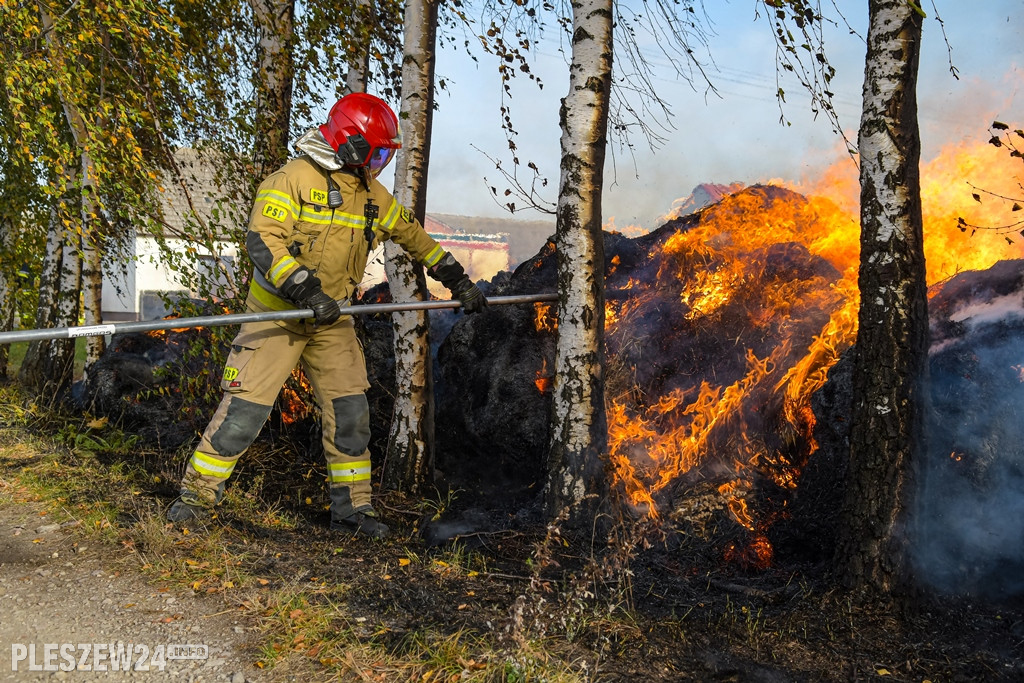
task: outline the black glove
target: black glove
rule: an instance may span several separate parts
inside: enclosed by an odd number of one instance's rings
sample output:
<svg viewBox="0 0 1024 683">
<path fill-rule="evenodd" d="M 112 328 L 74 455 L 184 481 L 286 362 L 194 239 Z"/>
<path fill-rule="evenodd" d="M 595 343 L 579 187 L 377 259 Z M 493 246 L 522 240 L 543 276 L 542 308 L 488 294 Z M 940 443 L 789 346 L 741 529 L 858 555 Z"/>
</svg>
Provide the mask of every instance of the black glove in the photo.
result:
<svg viewBox="0 0 1024 683">
<path fill-rule="evenodd" d="M 467 314 L 482 311 L 488 304 L 486 299 L 477 285 L 471 282 L 468 278 L 464 276 L 461 288 L 458 284 L 457 288 L 452 290 L 453 295 L 457 297 L 460 301 L 463 309 Z"/>
<path fill-rule="evenodd" d="M 487 306 L 487 302 L 481 291 L 466 275 L 463 267 L 450 253 L 446 253 L 444 257 L 434 266 L 428 270 L 429 274 L 449 290 L 455 298 L 459 299 L 466 313 L 474 313 L 482 310 Z"/>
<path fill-rule="evenodd" d="M 306 308 L 311 308 L 314 313 L 316 324 L 325 326 L 336 322 L 342 315 L 340 304 L 321 290 L 318 290 L 301 305 Z"/>
<path fill-rule="evenodd" d="M 321 290 L 321 282 L 309 269 L 303 266 L 298 266 L 278 288 L 281 293 L 293 303 L 301 305 L 315 293 Z"/>
</svg>

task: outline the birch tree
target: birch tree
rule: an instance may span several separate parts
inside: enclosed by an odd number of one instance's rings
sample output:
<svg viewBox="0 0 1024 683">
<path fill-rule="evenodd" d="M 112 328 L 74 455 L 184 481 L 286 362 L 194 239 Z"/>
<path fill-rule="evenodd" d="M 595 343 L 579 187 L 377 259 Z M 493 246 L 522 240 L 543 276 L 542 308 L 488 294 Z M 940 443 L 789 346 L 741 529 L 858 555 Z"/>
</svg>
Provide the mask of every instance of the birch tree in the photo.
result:
<svg viewBox="0 0 1024 683">
<path fill-rule="evenodd" d="M 354 0 L 355 26 L 360 27 L 359 34 L 366 36 L 364 41 L 355 41 L 348 47 L 349 57 L 349 65 L 345 80 L 345 87 L 347 93 L 365 92 L 370 70 L 370 43 L 371 31 L 367 29 L 375 23 L 374 5 L 372 0 Z"/>
<path fill-rule="evenodd" d="M 70 164 L 66 172 L 58 177 L 65 182 L 66 193 L 64 197 L 54 201 L 51 207 L 45 254 L 40 275 L 38 303 L 34 326 L 39 328 L 72 326 L 78 323 L 82 265 L 77 235 L 65 227 L 73 222 L 80 197 L 74 189 L 77 179 L 77 168 Z M 75 339 L 35 340 L 29 344 L 18 375 L 19 381 L 38 390 L 40 394 L 58 395 L 68 387 L 73 379 Z"/>
<path fill-rule="evenodd" d="M 434 480 L 434 409 L 432 363 L 429 336 L 429 318 L 426 310 L 393 313 L 395 349 L 396 395 L 389 436 L 384 479 L 385 486 L 419 493 Z M 437 0 L 406 0 L 400 117 L 403 129 L 403 144 L 396 161 L 395 198 L 423 223 L 426 215 L 427 178 L 434 98 L 435 53 L 439 4 Z M 385 242 L 385 268 L 390 290 L 395 301 L 425 300 L 429 298 L 422 266 L 416 263 L 397 245 Z"/>
<path fill-rule="evenodd" d="M 556 242 L 558 261 L 559 324 L 554 365 L 552 440 L 548 457 L 549 472 L 545 490 L 548 517 L 565 516 L 568 527 L 580 528 L 593 522 L 607 491 L 603 454 L 608 440 L 603 388 L 604 320 L 604 261 L 601 202 L 609 110 L 613 53 L 612 0 L 573 0 L 570 74 L 568 94 L 561 102 L 559 117 L 562 132 L 559 192 L 557 205 Z"/>
<path fill-rule="evenodd" d="M 15 315 L 15 308 L 14 277 L 13 266 L 15 262 L 13 256 L 14 225 L 10 215 L 0 215 L 0 331 L 8 331 L 14 329 Z M 0 345 L 0 383 L 8 380 L 9 345 Z"/>
<path fill-rule="evenodd" d="M 84 118 L 71 93 L 66 91 L 66 85 L 58 80 L 57 95 L 79 159 L 80 217 L 80 237 L 78 241 L 82 249 L 79 279 L 83 286 L 84 304 L 83 306 L 85 325 L 97 325 L 101 323 L 103 273 L 100 257 L 100 207 L 97 194 L 95 164 L 90 150 L 89 135 Z M 39 2 L 40 21 L 47 48 L 49 63 L 60 73 L 72 72 L 83 65 L 67 64 L 68 59 L 46 5 Z M 91 364 L 99 360 L 105 348 L 105 337 L 97 335 L 86 338 L 86 373 Z"/>
<path fill-rule="evenodd" d="M 294 66 L 293 48 L 295 40 L 295 0 L 251 0 L 252 10 L 259 33 L 259 47 L 258 52 L 259 66 L 254 75 L 257 97 L 254 128 L 254 159 L 258 177 L 262 178 L 281 166 L 288 159 L 291 122 L 292 97 L 295 71 Z"/>
<path fill-rule="evenodd" d="M 179 77 L 188 80 L 178 65 L 180 54 L 177 26 L 166 7 L 146 0 L 114 0 L 102 3 L 81 3 L 70 0 L 40 0 L 0 6 L 0 21 L 7 30 L 0 36 L 5 88 L 5 115 L 19 132 L 11 151 L 29 171 L 20 177 L 24 192 L 49 204 L 49 223 L 28 216 L 23 207 L 15 218 L 26 229 L 47 235 L 43 261 L 36 326 L 79 324 L 83 274 L 87 277 L 84 320 L 98 324 L 101 314 L 101 252 L 113 253 L 111 238 L 123 243 L 130 236 L 125 228 L 137 217 L 151 212 L 156 200 L 154 182 L 161 167 L 167 134 L 173 136 L 177 130 L 175 123 L 187 114 L 174 100 Z M 67 385 L 66 363 L 50 358 L 65 345 L 32 343 L 21 374 L 37 387 Z M 95 361 L 102 349 L 102 336 L 92 339 L 90 359 Z M 84 271 L 81 262 L 83 255 L 88 259 Z"/>
<path fill-rule="evenodd" d="M 849 588 L 884 594 L 898 588 L 905 577 L 903 513 L 907 506 L 908 477 L 920 453 L 925 453 L 923 428 L 926 400 L 928 321 L 919 170 L 920 140 L 918 127 L 916 91 L 923 13 L 908 0 L 870 0 L 862 116 L 859 132 L 861 199 L 861 236 L 859 333 L 856 341 L 848 482 L 834 566 L 840 579 Z"/>
</svg>

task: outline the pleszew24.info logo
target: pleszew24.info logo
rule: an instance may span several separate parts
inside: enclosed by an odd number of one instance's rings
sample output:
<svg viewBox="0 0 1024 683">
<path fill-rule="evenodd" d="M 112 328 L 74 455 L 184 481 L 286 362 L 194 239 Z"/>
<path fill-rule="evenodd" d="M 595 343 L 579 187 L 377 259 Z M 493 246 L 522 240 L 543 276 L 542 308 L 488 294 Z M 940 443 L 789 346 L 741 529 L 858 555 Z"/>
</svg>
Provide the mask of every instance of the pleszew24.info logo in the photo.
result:
<svg viewBox="0 0 1024 683">
<path fill-rule="evenodd" d="M 206 644 L 159 644 L 153 647 L 145 644 L 116 642 L 118 643 L 46 643 L 38 647 L 35 643 L 11 643 L 12 671 L 163 671 L 169 660 L 206 660 L 210 654 Z"/>
</svg>

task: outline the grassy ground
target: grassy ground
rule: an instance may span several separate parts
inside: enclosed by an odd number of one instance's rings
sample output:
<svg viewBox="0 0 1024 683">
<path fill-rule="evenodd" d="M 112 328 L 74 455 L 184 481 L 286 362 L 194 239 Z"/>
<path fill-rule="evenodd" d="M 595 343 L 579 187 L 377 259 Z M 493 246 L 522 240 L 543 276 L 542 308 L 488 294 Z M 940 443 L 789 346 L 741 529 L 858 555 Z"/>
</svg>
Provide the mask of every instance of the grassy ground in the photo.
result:
<svg viewBox="0 0 1024 683">
<path fill-rule="evenodd" d="M 27 341 L 10 344 L 8 374 L 12 377 L 16 377 L 23 361 L 29 344 Z M 76 342 L 75 365 L 74 376 L 76 380 L 81 378 L 85 363 L 86 353 L 86 338 L 77 338 Z"/>
<path fill-rule="evenodd" d="M 482 534 L 453 543 L 429 545 L 419 532 L 425 522 L 459 502 L 456 495 L 411 500 L 398 496 L 379 496 L 378 503 L 397 533 L 384 543 L 334 534 L 327 529 L 327 497 L 317 468 L 300 464 L 280 444 L 258 443 L 240 468 L 216 517 L 205 524 L 173 527 L 162 518 L 187 454 L 143 449 L 137 437 L 100 418 L 47 413 L 31 399 L 9 386 L 0 388 L 0 501 L 12 490 L 47 505 L 53 514 L 79 520 L 97 539 L 125 552 L 122 570 L 142 573 L 158 586 L 222 596 L 226 606 L 259 627 L 260 639 L 249 655 L 270 681 L 292 675 L 301 680 L 528 682 L 627 681 L 1024 681 L 1024 605 L 981 605 L 962 600 L 922 599 L 913 610 L 860 601 L 833 589 L 823 568 L 780 564 L 754 573 L 727 565 L 698 538 L 674 533 L 669 525 L 631 528 L 606 549 L 581 548 L 545 526 Z"/>
</svg>

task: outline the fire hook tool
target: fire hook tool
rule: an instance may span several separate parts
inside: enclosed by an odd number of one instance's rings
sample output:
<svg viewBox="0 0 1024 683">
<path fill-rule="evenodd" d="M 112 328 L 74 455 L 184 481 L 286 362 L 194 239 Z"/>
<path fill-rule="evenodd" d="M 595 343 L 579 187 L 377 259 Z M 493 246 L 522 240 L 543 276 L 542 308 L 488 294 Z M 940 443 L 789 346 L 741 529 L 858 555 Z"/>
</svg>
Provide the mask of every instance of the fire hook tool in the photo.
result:
<svg viewBox="0 0 1024 683">
<path fill-rule="evenodd" d="M 282 311 L 230 314 L 82 326 L 0 332 L 0 344 L 51 339 L 61 339 L 160 330 L 218 326 L 255 322 L 283 320 L 310 319 L 314 317 L 312 309 L 295 309 Z M 456 300 L 432 300 L 424 301 L 353 305 L 341 306 L 342 315 L 368 315 L 406 311 L 457 308 L 462 304 Z M 557 301 L 558 297 L 556 293 L 529 294 L 487 297 L 488 305 L 505 305 Z"/>
</svg>

